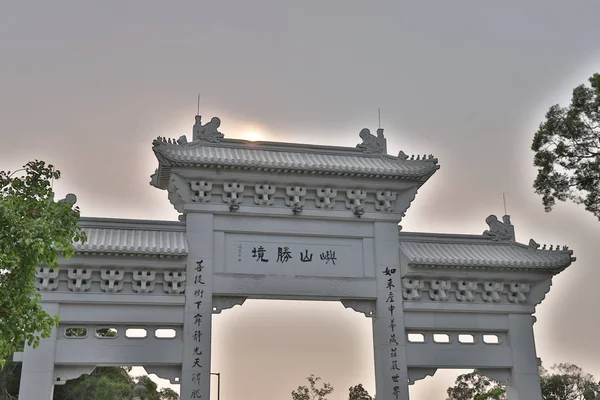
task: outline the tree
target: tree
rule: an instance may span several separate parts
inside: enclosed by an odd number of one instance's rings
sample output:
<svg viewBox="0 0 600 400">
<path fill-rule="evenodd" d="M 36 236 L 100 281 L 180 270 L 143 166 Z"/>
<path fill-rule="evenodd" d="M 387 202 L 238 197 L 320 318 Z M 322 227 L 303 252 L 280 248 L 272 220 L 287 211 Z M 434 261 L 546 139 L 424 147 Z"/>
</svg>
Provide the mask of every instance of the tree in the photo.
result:
<svg viewBox="0 0 600 400">
<path fill-rule="evenodd" d="M 498 383 L 491 380 L 475 371 L 473 372 L 461 375 L 456 378 L 455 386 L 447 389 L 448 396 L 447 400 L 506 400 L 505 390 Z"/>
<path fill-rule="evenodd" d="M 349 388 L 349 400 L 373 400 L 372 396 L 370 396 L 366 389 L 363 388 L 362 384 L 360 384 Z"/>
<path fill-rule="evenodd" d="M 135 381 L 129 374 L 131 368 L 119 367 L 98 367 L 90 374 L 83 375 L 79 378 L 67 381 L 65 385 L 55 386 L 54 400 L 78 400 L 82 399 L 91 400 L 130 400 L 132 391 L 136 380 L 140 382 L 147 388 L 147 395 L 149 400 L 179 400 L 179 395 L 171 389 L 164 388 L 159 391 L 156 383 L 152 381 L 149 376 L 144 376 L 138 377 Z"/>
<path fill-rule="evenodd" d="M 552 106 L 546 114 L 546 119 L 540 126 L 534 137 L 531 149 L 535 152 L 534 165 L 539 168 L 534 184 L 535 193 L 542 195 L 542 202 L 546 211 L 551 211 L 557 200 L 562 201 L 570 200 L 583 206 L 600 220 L 600 74 L 596 73 L 589 79 L 590 87 L 583 85 L 574 88 L 571 103 L 568 107 Z"/>
<path fill-rule="evenodd" d="M 47 338 L 58 323 L 58 317 L 48 315 L 42 308 L 34 283 L 36 268 L 42 264 L 50 268 L 58 268 L 59 255 L 68 259 L 74 252 L 74 242 L 85 242 L 85 234 L 78 225 L 80 215 L 78 207 L 73 207 L 75 200 L 55 202 L 52 181 L 60 178 L 60 172 L 55 170 L 53 166 L 37 160 L 26 164 L 23 169 L 13 172 L 0 171 L 0 365 L 4 362 L 5 357 L 20 349 L 25 344 L 37 347 L 41 338 Z M 16 176 L 16 172 L 25 172 L 20 176 Z"/>
<path fill-rule="evenodd" d="M 19 383 L 19 379 L 21 372 L 21 364 L 12 362 L 12 356 L 8 356 L 4 365 L 0 369 L 0 400 L 18 400 Z"/>
<path fill-rule="evenodd" d="M 541 386 L 544 400 L 595 400 L 600 399 L 600 383 L 595 381 L 593 376 L 584 372 L 580 367 L 572 364 L 559 364 L 551 368 L 552 374 L 544 369 L 541 370 Z"/>
<path fill-rule="evenodd" d="M 292 392 L 292 400 L 327 400 L 326 396 L 332 393 L 334 389 L 330 383 L 324 383 L 322 388 L 317 388 L 316 383 L 322 379 L 319 377 L 315 377 L 312 373 L 307 379 L 309 382 L 310 388 L 306 386 L 300 386 Z"/>
<path fill-rule="evenodd" d="M 81 399 L 98 400 L 102 399 L 109 400 L 129 400 L 134 383 L 132 378 L 128 373 L 128 369 L 120 367 L 97 367 L 92 373 L 83 375 L 78 378 L 68 381 L 63 385 L 55 386 L 53 400 L 77 400 Z"/>
<path fill-rule="evenodd" d="M 584 373 L 580 367 L 572 364 L 560 364 L 551 368 L 552 373 L 540 367 L 540 381 L 543 400 L 600 400 L 600 383 L 596 382 L 592 375 Z M 492 399 L 497 400 L 506 399 L 505 390 L 498 384 L 475 371 L 469 374 L 460 375 L 456 380 L 455 386 L 448 389 L 448 400 L 485 400 Z"/>
</svg>

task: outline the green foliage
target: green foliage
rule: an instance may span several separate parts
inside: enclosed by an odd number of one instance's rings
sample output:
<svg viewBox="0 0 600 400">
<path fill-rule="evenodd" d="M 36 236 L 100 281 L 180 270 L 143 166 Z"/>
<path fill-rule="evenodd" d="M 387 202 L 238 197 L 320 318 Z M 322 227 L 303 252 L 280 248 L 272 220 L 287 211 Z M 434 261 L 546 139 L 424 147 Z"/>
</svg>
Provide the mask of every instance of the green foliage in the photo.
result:
<svg viewBox="0 0 600 400">
<path fill-rule="evenodd" d="M 600 383 L 596 382 L 592 375 L 584 373 L 580 367 L 572 364 L 560 364 L 553 367 L 551 373 L 541 367 L 540 374 L 540 381 L 543 400 L 600 400 Z M 475 371 L 468 374 L 460 375 L 456 380 L 455 386 L 448 389 L 448 400 L 505 400 L 506 396 L 504 389 L 498 384 Z"/>
<path fill-rule="evenodd" d="M 568 107 L 562 108 L 558 105 L 552 106 L 546 114 L 546 119 L 540 126 L 534 137 L 531 149 L 535 151 L 534 164 L 539 169 L 534 184 L 535 193 L 542 195 L 542 201 L 546 211 L 551 211 L 557 200 L 562 201 L 570 200 L 584 205 L 586 210 L 592 213 L 600 220 L 600 74 L 594 74 L 589 80 L 591 86 L 580 85 L 573 90 L 572 101 Z"/>
<path fill-rule="evenodd" d="M 373 400 L 372 396 L 370 396 L 366 389 L 363 388 L 362 384 L 360 384 L 349 388 L 349 400 Z"/>
<path fill-rule="evenodd" d="M 12 362 L 12 357 L 8 357 L 4 365 L 5 366 L 0 367 L 0 400 L 18 400 L 19 383 L 19 379 L 21 371 L 21 364 Z"/>
<path fill-rule="evenodd" d="M 322 379 L 320 377 L 316 377 L 312 374 L 307 378 L 310 387 L 304 386 L 300 386 L 292 392 L 292 400 L 327 400 L 326 396 L 332 393 L 334 389 L 330 383 L 324 383 L 322 388 L 317 388 L 316 383 Z"/>
<path fill-rule="evenodd" d="M 41 307 L 39 294 L 35 289 L 34 283 L 36 267 L 43 265 L 57 269 L 59 256 L 69 258 L 74 252 L 73 242 L 85 242 L 85 233 L 77 225 L 80 217 L 79 209 L 68 202 L 55 202 L 52 181 L 60 178 L 60 172 L 41 161 L 34 161 L 26 164 L 22 170 L 12 172 L 0 171 L 0 365 L 5 357 L 20 349 L 24 344 L 38 346 L 40 338 L 49 338 L 53 328 L 58 324 L 58 317 L 48 315 Z M 22 176 L 15 176 L 15 172 L 23 172 Z"/>
<path fill-rule="evenodd" d="M 544 400 L 593 400 L 600 399 L 600 383 L 596 382 L 592 375 L 584 373 L 580 367 L 572 364 L 560 364 L 551 368 L 552 373 L 542 369 L 541 374 L 541 387 Z"/>
<path fill-rule="evenodd" d="M 162 388 L 159 393 L 159 399 L 164 400 L 179 400 L 179 396 L 176 392 L 169 388 Z"/>
<path fill-rule="evenodd" d="M 471 373 L 460 375 L 456 378 L 455 386 L 447 389 L 448 396 L 447 400 L 506 400 L 506 395 L 504 389 L 497 383 L 480 374 L 476 371 L 471 372 Z"/>
<path fill-rule="evenodd" d="M 83 399 L 90 400 L 130 400 L 132 391 L 135 385 L 135 381 L 129 374 L 130 368 L 118 367 L 98 367 L 89 375 L 83 375 L 76 379 L 67 381 L 65 385 L 55 386 L 54 396 L 54 400 L 79 400 Z M 159 391 L 156 383 L 151 380 L 148 376 L 142 376 L 136 379 L 147 388 L 147 400 L 179 400 L 178 394 L 170 389 L 164 388 Z"/>
<path fill-rule="evenodd" d="M 54 392 L 54 400 L 72 400 L 87 399 L 94 400 L 98 399 L 115 400 L 130 400 L 130 394 L 134 384 L 133 380 L 129 375 L 127 369 L 119 367 L 98 367 L 89 375 L 83 375 L 76 379 L 67 381 L 64 385 L 56 385 Z"/>
</svg>

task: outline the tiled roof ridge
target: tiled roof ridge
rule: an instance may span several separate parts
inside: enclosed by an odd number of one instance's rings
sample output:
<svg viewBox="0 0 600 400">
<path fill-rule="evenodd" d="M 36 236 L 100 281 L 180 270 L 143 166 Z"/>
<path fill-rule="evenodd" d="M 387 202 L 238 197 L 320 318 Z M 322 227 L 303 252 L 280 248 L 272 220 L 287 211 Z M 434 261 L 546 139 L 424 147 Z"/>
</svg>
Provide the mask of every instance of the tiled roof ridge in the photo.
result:
<svg viewBox="0 0 600 400">
<path fill-rule="evenodd" d="M 134 227 L 113 227 L 101 226 L 89 227 L 82 227 L 87 236 L 87 240 L 85 244 L 75 243 L 75 249 L 76 253 L 103 253 L 125 255 L 147 255 L 186 256 L 188 252 L 186 234 L 184 230 L 146 229 L 142 229 Z"/>
<path fill-rule="evenodd" d="M 239 139 L 224 139 L 220 142 L 214 143 L 199 141 L 178 143 L 176 139 L 159 137 L 153 141 L 153 147 L 156 152 L 163 153 L 162 149 L 175 150 L 192 150 L 199 147 L 224 149 L 257 150 L 273 152 L 308 154 L 320 154 L 332 156 L 345 156 L 365 158 L 375 158 L 384 159 L 401 162 L 406 161 L 417 161 L 435 164 L 438 164 L 438 159 L 431 154 L 427 155 L 416 154 L 408 155 L 401 150 L 397 157 L 386 153 L 369 153 L 355 147 L 309 144 L 284 142 L 262 141 L 250 141 Z"/>
<path fill-rule="evenodd" d="M 549 246 L 545 244 L 541 247 L 532 239 L 526 244 L 512 240 L 504 240 L 498 241 L 487 235 L 467 234 L 440 233 L 428 232 L 411 232 L 403 231 L 399 233 L 399 239 L 402 241 L 426 243 L 458 244 L 471 245 L 484 245 L 507 246 L 513 246 L 534 251 L 571 254 L 574 252 L 568 246 L 552 245 Z"/>
</svg>

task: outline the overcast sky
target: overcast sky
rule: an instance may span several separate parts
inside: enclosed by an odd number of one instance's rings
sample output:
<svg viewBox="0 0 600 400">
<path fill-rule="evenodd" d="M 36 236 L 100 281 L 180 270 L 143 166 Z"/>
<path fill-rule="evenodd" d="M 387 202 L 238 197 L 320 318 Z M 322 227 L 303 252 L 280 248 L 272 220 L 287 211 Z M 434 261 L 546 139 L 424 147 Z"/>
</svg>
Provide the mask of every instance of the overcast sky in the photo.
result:
<svg viewBox="0 0 600 400">
<path fill-rule="evenodd" d="M 502 192 L 519 241 L 570 245 L 579 261 L 555 279 L 552 290 L 538 310 L 535 328 L 538 352 L 545 365 L 561 362 L 576 363 L 600 379 L 598 332 L 600 328 L 598 313 L 600 270 L 597 259 L 600 222 L 577 206 L 562 203 L 551 213 L 544 213 L 540 198 L 533 193 L 532 136 L 551 104 L 569 102 L 572 89 L 600 69 L 600 2 L 590 1 L 423 1 L 308 0 L 291 2 L 278 0 L 194 1 L 59 1 L 0 2 L 0 169 L 16 169 L 34 157 L 54 163 L 64 174 L 56 186 L 59 195 L 76 192 L 83 215 L 172 220 L 177 217 L 165 193 L 147 184 L 157 164 L 150 145 L 155 136 L 190 137 L 199 91 L 203 118 L 220 117 L 225 137 L 252 138 L 257 135 L 268 140 L 354 146 L 363 127 L 377 129 L 377 107 L 381 112 L 390 154 L 434 153 L 442 167 L 420 191 L 402 224 L 407 231 L 482 233 L 488 214 L 503 214 Z M 330 400 L 346 399 L 348 386 L 361 382 L 373 393 L 374 379 L 369 320 L 336 304 L 254 301 L 215 317 L 213 343 L 213 371 L 223 373 L 222 399 L 283 399 L 311 373 L 318 374 L 337 388 Z M 443 400 L 452 372 L 419 382 L 412 391 L 412 399 Z"/>
</svg>

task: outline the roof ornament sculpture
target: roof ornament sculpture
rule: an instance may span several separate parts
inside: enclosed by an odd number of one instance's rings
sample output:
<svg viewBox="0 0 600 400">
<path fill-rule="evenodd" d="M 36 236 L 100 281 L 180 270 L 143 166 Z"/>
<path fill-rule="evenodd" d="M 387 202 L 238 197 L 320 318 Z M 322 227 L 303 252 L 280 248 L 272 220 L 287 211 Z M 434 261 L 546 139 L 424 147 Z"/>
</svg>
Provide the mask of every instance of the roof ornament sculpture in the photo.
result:
<svg viewBox="0 0 600 400">
<path fill-rule="evenodd" d="M 515 241 L 514 228 L 510 221 L 510 215 L 503 215 L 503 222 L 500 222 L 495 215 L 490 215 L 485 220 L 488 225 L 490 229 L 483 232 L 483 235 L 491 237 L 493 241 Z"/>
<path fill-rule="evenodd" d="M 359 135 L 363 142 L 357 145 L 356 148 L 362 149 L 366 153 L 378 153 L 387 154 L 387 143 L 384 137 L 383 132 L 383 128 L 379 128 L 377 131 L 377 136 L 371 134 L 369 128 L 365 128 L 361 130 Z"/>
<path fill-rule="evenodd" d="M 75 194 L 71 193 L 68 193 L 65 198 L 58 201 L 58 203 L 70 203 L 71 205 L 75 205 L 77 201 L 77 197 Z"/>
<path fill-rule="evenodd" d="M 195 123 L 193 127 L 193 132 L 192 141 L 205 141 L 213 143 L 218 143 L 224 138 L 224 134 L 218 131 L 218 129 L 221 123 L 220 119 L 217 117 L 213 117 L 209 122 L 204 125 L 201 124 L 201 115 L 196 115 L 195 119 Z"/>
</svg>

